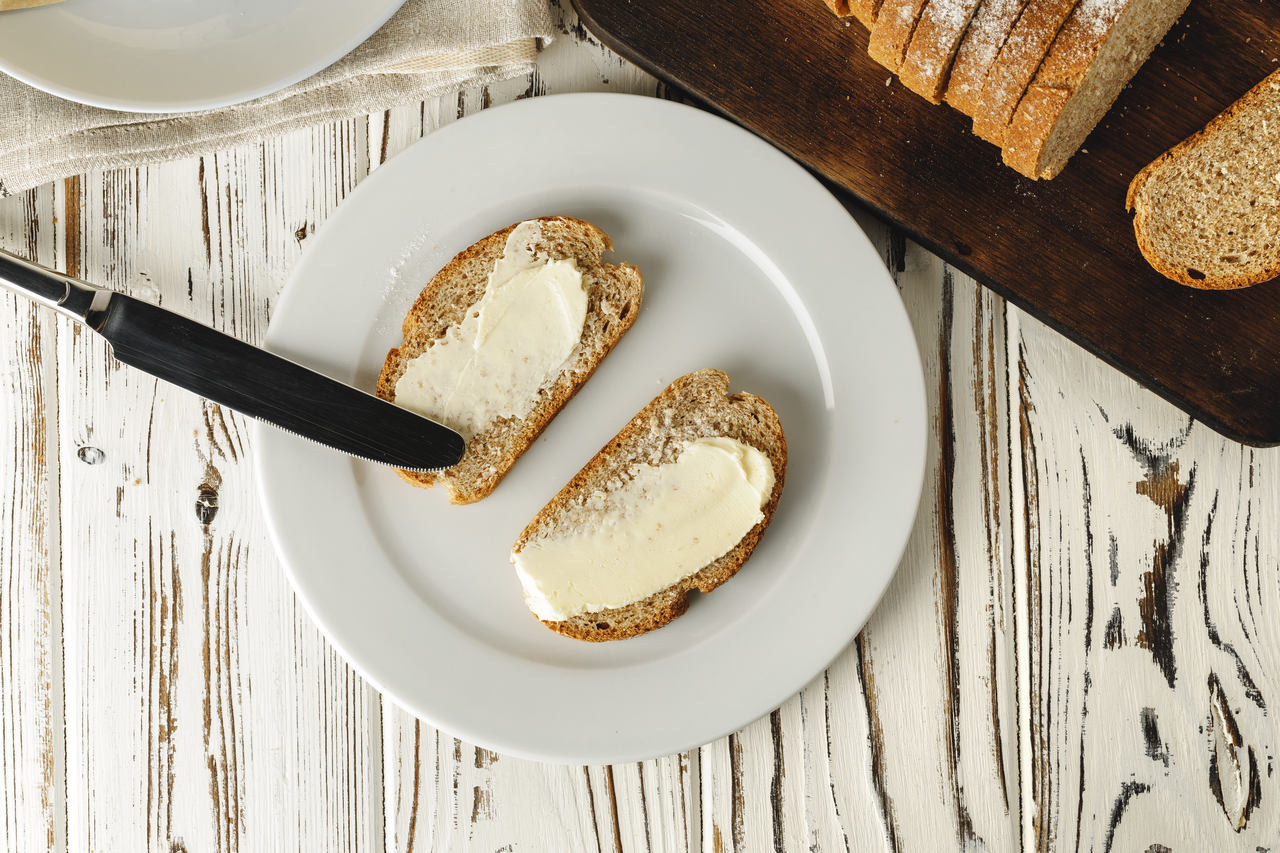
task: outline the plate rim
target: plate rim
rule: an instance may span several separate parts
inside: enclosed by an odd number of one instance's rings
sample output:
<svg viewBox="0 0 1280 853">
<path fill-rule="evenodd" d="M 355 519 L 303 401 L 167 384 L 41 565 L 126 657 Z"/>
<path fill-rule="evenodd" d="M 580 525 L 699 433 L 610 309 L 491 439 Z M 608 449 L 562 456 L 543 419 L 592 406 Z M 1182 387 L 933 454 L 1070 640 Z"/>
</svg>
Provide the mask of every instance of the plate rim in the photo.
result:
<svg viewBox="0 0 1280 853">
<path fill-rule="evenodd" d="M 0 72 L 26 85 L 50 95 L 87 106 L 121 112 L 162 115 L 171 113 L 180 114 L 219 109 L 246 103 L 272 94 L 317 74 L 350 53 L 374 34 L 402 7 L 407 0 L 380 0 L 386 8 L 374 14 L 371 26 L 353 31 L 350 38 L 342 40 L 313 60 L 286 74 L 279 75 L 270 82 L 254 87 L 239 88 L 219 97 L 210 97 L 197 101 L 172 101 L 124 96 L 114 97 L 86 91 L 79 87 L 54 80 L 15 65 L 0 50 Z M 38 14 L 48 10 L 44 7 L 34 7 L 15 11 L 15 14 Z"/>
<path fill-rule="evenodd" d="M 909 513 L 904 513 L 898 538 L 886 542 L 894 560 L 872 595 L 868 595 L 869 607 L 840 643 L 814 667 L 792 668 L 803 672 L 786 681 L 784 692 L 766 707 L 745 709 L 730 721 L 720 721 L 713 736 L 672 743 L 655 752 L 651 749 L 607 752 L 589 747 L 575 753 L 542 750 L 536 745 L 513 743 L 450 720 L 444 722 L 371 671 L 375 668 L 351 653 L 340 626 L 331 624 L 317 609 L 287 552 L 270 499 L 265 447 L 269 445 L 268 428 L 254 422 L 254 474 L 268 529 L 282 566 L 304 608 L 333 646 L 359 674 L 406 711 L 466 741 L 512 756 L 562 764 L 613 763 L 644 759 L 691 749 L 739 729 L 779 706 L 832 664 L 875 611 L 901 563 L 914 528 L 925 481 L 928 452 L 928 412 L 923 366 L 910 318 L 889 273 L 881 264 L 874 276 L 894 293 L 889 310 L 896 314 L 910 338 L 908 370 L 916 389 L 902 398 L 915 422 L 907 424 L 912 452 L 910 470 L 903 470 L 911 499 Z M 660 98 L 612 93 L 570 93 L 538 97 L 492 108 L 437 129 L 391 159 L 392 163 L 412 149 L 430 146 L 429 141 L 453 133 L 468 120 L 503 113 L 514 117 L 519 110 L 541 109 L 552 102 L 563 103 L 571 99 L 587 108 L 589 101 L 619 104 L 676 111 L 722 129 L 762 151 L 789 175 L 788 183 L 798 180 L 808 193 L 816 190 L 828 203 L 828 212 L 835 213 L 846 230 L 877 258 L 873 245 L 861 227 L 820 182 L 794 160 L 750 132 L 709 112 Z M 286 284 L 279 297 L 271 321 L 287 313 L 301 291 Z M 385 170 L 385 163 L 362 181 L 345 201 L 350 212 L 350 199 Z M 306 272 L 308 255 L 304 255 L 287 280 L 292 283 Z M 317 230 L 319 234 L 344 215 L 341 204 Z M 269 325 L 267 335 L 269 348 L 272 329 Z"/>
</svg>

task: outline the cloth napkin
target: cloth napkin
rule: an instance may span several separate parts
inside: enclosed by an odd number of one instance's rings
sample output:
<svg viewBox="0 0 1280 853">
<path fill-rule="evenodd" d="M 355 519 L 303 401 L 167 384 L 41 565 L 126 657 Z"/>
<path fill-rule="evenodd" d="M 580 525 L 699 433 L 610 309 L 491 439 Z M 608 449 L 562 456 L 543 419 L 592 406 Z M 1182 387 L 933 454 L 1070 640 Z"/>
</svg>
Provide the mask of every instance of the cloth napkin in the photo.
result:
<svg viewBox="0 0 1280 853">
<path fill-rule="evenodd" d="M 547 0 L 407 0 L 398 12 L 376 33 L 341 60 L 309 78 L 273 94 L 231 107 L 183 114 L 138 114 L 90 107 L 60 99 L 0 74 L 0 197 L 84 171 L 126 167 L 187 157 L 314 124 L 374 112 L 434 96 L 466 84 L 483 84 L 527 73 L 533 66 L 538 47 L 552 39 L 554 24 Z"/>
</svg>

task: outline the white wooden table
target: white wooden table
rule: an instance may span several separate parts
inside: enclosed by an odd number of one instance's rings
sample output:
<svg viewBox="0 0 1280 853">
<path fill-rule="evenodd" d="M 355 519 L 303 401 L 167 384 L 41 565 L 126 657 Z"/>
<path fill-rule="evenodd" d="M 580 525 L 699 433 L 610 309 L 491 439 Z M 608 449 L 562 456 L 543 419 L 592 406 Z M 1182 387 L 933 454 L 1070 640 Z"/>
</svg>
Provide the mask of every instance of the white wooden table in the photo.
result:
<svg viewBox="0 0 1280 853">
<path fill-rule="evenodd" d="M 867 627 L 823 675 L 773 713 L 743 730 L 690 753 L 625 766 L 547 766 L 489 753 L 422 724 L 382 699 L 329 647 L 294 599 L 266 537 L 252 481 L 246 421 L 115 364 L 98 339 L 23 301 L 0 294 L 0 849 L 5 851 L 702 850 L 1280 851 L 1275 704 L 1280 676 L 1280 455 L 1226 441 L 867 216 L 862 218 L 899 282 L 925 362 L 932 432 L 925 494 L 909 550 L 889 592 Z M 604 90 L 663 95 L 662 87 L 594 41 L 566 11 L 564 32 L 529 78 L 151 169 L 86 174 L 0 202 L 0 247 L 154 301 L 259 342 L 280 289 L 315 229 L 366 174 L 426 133 L 489 105 L 550 92 Z"/>
</svg>

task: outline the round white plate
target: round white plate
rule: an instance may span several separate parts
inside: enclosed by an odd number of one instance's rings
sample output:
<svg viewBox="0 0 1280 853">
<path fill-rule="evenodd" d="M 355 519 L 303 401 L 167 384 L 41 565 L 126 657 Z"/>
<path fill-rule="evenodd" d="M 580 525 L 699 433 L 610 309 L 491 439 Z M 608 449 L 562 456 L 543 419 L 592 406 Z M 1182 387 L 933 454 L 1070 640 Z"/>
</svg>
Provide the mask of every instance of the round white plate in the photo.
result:
<svg viewBox="0 0 1280 853">
<path fill-rule="evenodd" d="M 140 112 L 174 112 L 221 107 L 269 94 L 318 72 L 356 47 L 388 20 L 405 0 L 67 0 L 59 4 L 3 13 L 0 19 L 0 71 L 55 95 L 93 106 Z"/>
<path fill-rule="evenodd" d="M 267 337 L 270 348 L 370 389 L 388 348 L 399 343 L 401 317 L 431 274 L 473 241 L 513 222 L 540 215 L 569 214 L 599 224 L 614 240 L 613 259 L 637 264 L 645 278 L 644 300 L 634 327 L 489 498 L 471 506 L 450 506 L 441 491 L 415 490 L 386 469 L 347 458 L 263 426 L 255 435 L 261 494 L 272 535 L 301 599 L 329 638 L 363 675 L 407 709 L 460 738 L 501 752 L 552 761 L 599 763 L 641 759 L 702 745 L 769 712 L 819 673 L 847 644 L 872 611 L 903 551 L 921 490 L 926 444 L 923 379 L 914 337 L 896 289 L 866 237 L 836 200 L 797 164 L 748 132 L 704 112 L 656 99 L 600 93 L 538 98 L 488 110 L 438 130 L 370 175 L 312 239 L 275 310 Z M 688 613 L 661 630 L 621 642 L 589 645 L 551 633 L 526 610 L 508 555 L 511 543 L 533 515 L 630 417 L 675 378 L 703 366 L 727 370 L 733 388 L 763 395 L 779 412 L 790 450 L 787 480 L 775 517 L 755 553 L 733 580 L 709 596 L 696 595 Z"/>
</svg>

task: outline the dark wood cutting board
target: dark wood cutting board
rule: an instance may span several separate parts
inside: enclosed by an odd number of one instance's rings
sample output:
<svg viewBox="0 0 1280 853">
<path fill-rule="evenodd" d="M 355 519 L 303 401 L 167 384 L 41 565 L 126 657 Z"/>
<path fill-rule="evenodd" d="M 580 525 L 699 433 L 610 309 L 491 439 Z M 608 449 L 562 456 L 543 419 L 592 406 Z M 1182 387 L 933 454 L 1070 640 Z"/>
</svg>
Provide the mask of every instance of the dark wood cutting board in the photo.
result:
<svg viewBox="0 0 1280 853">
<path fill-rule="evenodd" d="M 818 0 L 574 0 L 585 25 L 611 48 L 777 145 L 960 268 L 1228 437 L 1255 445 L 1280 444 L 1280 281 L 1231 292 L 1197 291 L 1172 283 L 1151 270 L 1138 251 L 1124 202 L 1129 179 L 1150 160 L 1195 131 L 1273 70 L 1280 58 L 1280 4 L 1272 0 L 1195 0 L 1066 169 L 1052 181 L 1031 182 L 1001 164 L 998 150 L 971 135 L 969 119 L 948 107 L 931 105 L 903 87 L 866 55 L 867 33 L 856 21 L 836 19 Z"/>
</svg>

